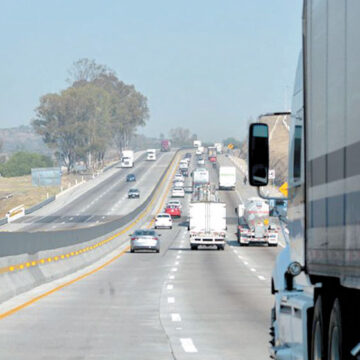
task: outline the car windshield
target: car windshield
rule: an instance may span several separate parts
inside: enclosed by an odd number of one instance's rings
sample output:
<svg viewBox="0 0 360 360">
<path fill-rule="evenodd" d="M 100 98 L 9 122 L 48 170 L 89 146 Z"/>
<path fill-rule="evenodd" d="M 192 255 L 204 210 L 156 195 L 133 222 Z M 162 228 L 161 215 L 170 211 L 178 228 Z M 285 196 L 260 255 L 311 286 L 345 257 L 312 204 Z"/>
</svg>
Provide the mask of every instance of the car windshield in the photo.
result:
<svg viewBox="0 0 360 360">
<path fill-rule="evenodd" d="M 158 218 L 169 218 L 171 217 L 167 214 L 161 214 L 156 217 Z"/>
<path fill-rule="evenodd" d="M 134 235 L 139 236 L 151 236 L 155 235 L 155 231 L 151 230 L 142 229 L 140 230 L 136 230 L 134 233 Z"/>
</svg>

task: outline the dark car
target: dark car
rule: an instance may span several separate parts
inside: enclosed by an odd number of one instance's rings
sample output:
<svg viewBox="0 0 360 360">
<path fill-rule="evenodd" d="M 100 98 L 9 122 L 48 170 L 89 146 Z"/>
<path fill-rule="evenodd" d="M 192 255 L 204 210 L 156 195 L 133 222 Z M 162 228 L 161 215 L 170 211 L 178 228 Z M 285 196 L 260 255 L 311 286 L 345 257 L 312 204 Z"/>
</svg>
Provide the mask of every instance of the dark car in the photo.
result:
<svg viewBox="0 0 360 360">
<path fill-rule="evenodd" d="M 131 188 L 130 190 L 129 188 L 128 194 L 128 198 L 138 198 L 140 197 L 140 193 L 138 189 Z"/>
<path fill-rule="evenodd" d="M 184 157 L 187 158 L 191 159 L 192 155 L 191 153 L 186 153 Z"/>
<path fill-rule="evenodd" d="M 126 181 L 129 182 L 135 182 L 136 180 L 136 176 L 133 174 L 128 174 L 126 178 Z"/>
</svg>

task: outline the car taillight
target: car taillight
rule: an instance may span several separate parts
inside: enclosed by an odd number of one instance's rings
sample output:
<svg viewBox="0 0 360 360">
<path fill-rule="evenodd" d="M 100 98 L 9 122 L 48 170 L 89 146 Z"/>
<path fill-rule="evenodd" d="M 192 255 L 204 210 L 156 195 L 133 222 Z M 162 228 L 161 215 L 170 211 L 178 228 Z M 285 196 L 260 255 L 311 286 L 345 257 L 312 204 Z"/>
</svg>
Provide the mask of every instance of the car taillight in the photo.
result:
<svg viewBox="0 0 360 360">
<path fill-rule="evenodd" d="M 136 240 L 136 237 L 132 237 L 131 239 L 132 241 Z"/>
<path fill-rule="evenodd" d="M 154 240 L 158 241 L 159 240 L 158 237 L 154 237 Z"/>
</svg>

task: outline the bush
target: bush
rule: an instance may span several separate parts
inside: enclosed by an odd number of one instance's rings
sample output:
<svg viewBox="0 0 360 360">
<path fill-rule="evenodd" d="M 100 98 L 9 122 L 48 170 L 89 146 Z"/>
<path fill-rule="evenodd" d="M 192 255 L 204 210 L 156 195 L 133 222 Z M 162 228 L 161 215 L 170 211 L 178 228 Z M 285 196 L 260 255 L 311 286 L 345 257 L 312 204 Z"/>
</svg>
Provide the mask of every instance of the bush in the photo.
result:
<svg viewBox="0 0 360 360">
<path fill-rule="evenodd" d="M 35 153 L 22 152 L 18 152 L 13 154 L 9 160 L 5 163 L 0 165 L 0 172 L 1 176 L 7 177 L 11 177 L 20 176 L 31 174 L 31 168 L 53 167 L 53 163 L 52 159 L 48 156 L 42 155 Z"/>
</svg>

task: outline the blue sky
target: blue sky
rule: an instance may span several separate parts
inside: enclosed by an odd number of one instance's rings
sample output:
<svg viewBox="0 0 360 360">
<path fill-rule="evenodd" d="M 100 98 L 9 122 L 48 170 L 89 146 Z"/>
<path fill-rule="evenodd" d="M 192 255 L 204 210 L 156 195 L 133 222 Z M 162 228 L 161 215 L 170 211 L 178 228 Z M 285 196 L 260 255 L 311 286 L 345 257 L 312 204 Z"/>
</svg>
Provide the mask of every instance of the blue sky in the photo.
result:
<svg viewBox="0 0 360 360">
<path fill-rule="evenodd" d="M 205 140 L 221 140 L 229 136 L 244 138 L 247 119 L 265 112 L 284 110 L 286 97 L 289 105 L 295 72 L 297 58 L 301 43 L 301 20 L 302 2 L 298 0 L 217 0 L 149 1 L 93 0 L 9 1 L 2 0 L 0 13 L 1 71 L 0 94 L 0 128 L 30 123 L 41 95 L 50 92 L 57 92 L 66 87 L 67 70 L 75 60 L 86 57 L 113 68 L 121 80 L 135 85 L 148 99 L 151 116 L 147 126 L 139 131 L 147 135 L 156 136 L 178 126 L 188 127 Z"/>
</svg>

